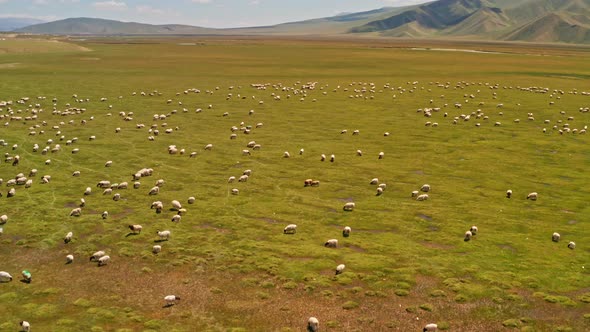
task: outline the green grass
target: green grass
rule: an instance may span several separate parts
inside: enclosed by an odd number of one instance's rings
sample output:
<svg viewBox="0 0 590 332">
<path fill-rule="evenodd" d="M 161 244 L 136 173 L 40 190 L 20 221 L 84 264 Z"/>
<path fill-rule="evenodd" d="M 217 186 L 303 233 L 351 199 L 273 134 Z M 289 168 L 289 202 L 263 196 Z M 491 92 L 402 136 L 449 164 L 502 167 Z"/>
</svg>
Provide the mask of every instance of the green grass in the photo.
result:
<svg viewBox="0 0 590 332">
<path fill-rule="evenodd" d="M 590 234 L 587 228 L 588 136 L 571 133 L 560 135 L 551 127 L 565 122 L 580 130 L 590 121 L 577 109 L 588 106 L 588 96 L 582 95 L 590 70 L 587 52 L 554 48 L 544 57 L 530 55 L 531 49 L 513 44 L 509 54 L 479 54 L 372 47 L 371 41 L 239 40 L 186 38 L 199 46 L 180 46 L 177 39 L 91 39 L 78 45 L 93 51 L 0 55 L 0 62 L 20 64 L 2 72 L 0 100 L 13 100 L 14 116 L 30 116 L 29 104 L 43 105 L 35 121 L 9 121 L 0 134 L 8 144 L 1 152 L 21 155 L 20 165 L 0 164 L 0 176 L 5 182 L 20 172 L 40 169 L 31 189 L 18 186 L 16 197 L 8 198 L 3 183 L 1 213 L 10 216 L 0 240 L 0 268 L 16 276 L 26 268 L 33 273 L 33 282 L 0 284 L 0 302 L 6 308 L 0 316 L 0 331 L 12 331 L 21 319 L 29 320 L 35 330 L 275 331 L 301 329 L 309 316 L 316 316 L 328 330 L 388 329 L 417 330 L 427 321 L 442 322 L 450 330 L 498 331 L 507 326 L 530 326 L 542 331 L 558 328 L 587 329 L 588 245 Z M 131 175 L 144 166 L 154 168 L 153 176 L 140 179 L 141 188 L 117 190 L 122 199 L 116 202 L 94 185 L 101 180 L 132 183 Z M 151 254 L 158 228 L 173 231 L 159 255 Z M 96 250 L 106 250 L 112 261 L 100 269 L 87 258 Z M 68 217 L 88 186 L 93 190 L 80 217 Z M 409 196 L 424 183 L 432 185 L 429 201 L 417 202 Z M 34 142 L 43 148 L 50 137 L 63 148 L 58 153 L 31 152 Z M 188 210 L 179 223 L 172 222 L 171 200 L 179 200 Z M 490 118 L 452 124 L 452 118 L 479 110 Z M 52 115 L 54 96 L 60 112 L 71 106 L 85 109 L 84 113 L 65 116 Z M 230 140 L 231 126 L 252 125 L 252 132 Z M 240 176 L 245 168 L 253 170 L 248 182 L 227 184 L 228 176 Z M 180 304 L 164 309 L 163 297 L 171 293 L 181 297 Z M 240 153 L 252 139 L 263 147 L 248 157 Z M 369 182 L 376 177 L 388 185 L 381 197 Z M 166 182 L 157 196 L 148 196 L 148 191 L 160 177 Z M 480 231 L 470 242 L 463 242 L 463 234 L 474 224 Z M 185 155 L 168 155 L 167 148 L 171 143 L 186 150 Z M 291 222 L 298 225 L 296 234 L 284 236 L 282 229 Z M 143 224 L 141 235 L 129 235 L 128 224 Z M 157 199 L 166 205 L 161 215 L 148 207 Z M 322 245 L 329 238 L 339 239 L 339 249 L 328 249 Z M 430 119 L 416 109 L 440 106 Z M 322 181 L 320 187 L 302 187 L 307 177 Z M 549 93 L 534 93 L 518 87 L 549 87 Z M 152 122 L 160 132 L 154 141 L 147 140 Z M 320 154 L 336 154 L 336 162 L 320 162 Z M 357 203 L 354 212 L 341 211 L 346 200 Z M 553 231 L 561 232 L 562 241 L 554 244 L 550 238 Z M 334 277 L 335 266 L 346 263 L 345 273 Z M 353 228 L 350 238 L 340 236 L 344 225 Z M 538 202 L 524 199 L 529 192 L 539 192 Z M 266 90 L 254 90 L 251 83 L 269 83 Z M 72 230 L 74 241 L 63 245 L 63 236 Z M 300 90 L 305 82 L 318 82 L 313 90 Z M 132 121 L 124 121 L 118 112 L 133 112 Z M 153 114 L 171 114 L 166 120 L 152 121 Z M 53 177 L 48 185 L 39 183 L 45 173 Z M 74 264 L 65 265 L 66 254 L 75 255 Z M 507 188 L 515 191 L 512 200 L 504 198 Z M 21 97 L 31 98 L 24 106 L 15 102 Z M 576 241 L 576 250 L 566 249 L 568 241 Z M 438 122 L 438 127 L 425 127 L 425 121 Z M 110 215 L 104 222 L 99 215 L 106 209 Z M 74 137 L 79 141 L 68 147 L 65 141 Z M 184 94 L 184 90 L 199 88 L 201 92 Z M 240 195 L 230 195 L 231 188 L 239 188 Z M 189 196 L 197 197 L 193 205 L 186 203 Z M 534 113 L 535 121 L 527 121 L 528 112 Z M 28 128 L 46 120 L 47 126 Z M 287 150 L 292 158 L 281 158 Z M 532 317 L 532 322 L 517 317 Z"/>
</svg>

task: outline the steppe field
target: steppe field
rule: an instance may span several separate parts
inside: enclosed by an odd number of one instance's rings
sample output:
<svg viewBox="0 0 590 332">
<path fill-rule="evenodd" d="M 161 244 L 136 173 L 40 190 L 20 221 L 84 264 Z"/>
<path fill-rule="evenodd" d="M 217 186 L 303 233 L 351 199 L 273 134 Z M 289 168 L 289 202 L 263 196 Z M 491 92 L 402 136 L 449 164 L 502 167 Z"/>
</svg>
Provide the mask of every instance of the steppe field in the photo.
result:
<svg viewBox="0 0 590 332">
<path fill-rule="evenodd" d="M 428 323 L 436 323 L 441 331 L 588 331 L 590 326 L 590 134 L 585 134 L 590 121 L 590 48 L 549 45 L 354 39 L 192 37 L 176 38 L 123 37 L 54 39 L 5 37 L 0 39 L 0 142 L 1 214 L 0 270 L 10 273 L 14 280 L 0 283 L 0 331 L 20 331 L 19 321 L 27 320 L 33 332 L 104 331 L 306 331 L 308 317 L 318 317 L 321 331 L 420 331 Z M 111 258 L 102 266 L 88 257 L 101 250 Z M 477 225 L 478 233 L 465 242 L 465 232 Z M 134 179 L 135 172 L 151 168 L 151 175 Z M 170 306 L 163 298 L 169 294 L 181 298 Z M 33 274 L 30 284 L 21 279 L 23 269 Z M 288 224 L 297 224 L 295 234 L 283 234 Z M 164 205 L 160 213 L 149 207 L 158 200 Z M 335 249 L 324 246 L 329 239 L 339 240 Z M 319 185 L 304 186 L 305 179 L 319 180 Z M 342 210 L 349 201 L 355 204 L 353 211 Z M 167 241 L 156 232 L 170 230 Z M 351 227 L 350 237 L 342 236 L 345 226 Z M 142 226 L 141 232 L 129 230 L 135 223 Z M 109 181 L 108 188 L 96 187 L 100 181 Z M 561 234 L 558 242 L 551 241 L 553 232 Z M 342 273 L 335 274 L 339 264 L 346 265 Z M 418 201 L 414 191 L 429 198 Z M 431 186 L 428 192 L 419 191 L 424 184 Z M 72 231 L 71 242 L 63 240 Z M 526 199 L 534 191 L 537 199 Z"/>
</svg>

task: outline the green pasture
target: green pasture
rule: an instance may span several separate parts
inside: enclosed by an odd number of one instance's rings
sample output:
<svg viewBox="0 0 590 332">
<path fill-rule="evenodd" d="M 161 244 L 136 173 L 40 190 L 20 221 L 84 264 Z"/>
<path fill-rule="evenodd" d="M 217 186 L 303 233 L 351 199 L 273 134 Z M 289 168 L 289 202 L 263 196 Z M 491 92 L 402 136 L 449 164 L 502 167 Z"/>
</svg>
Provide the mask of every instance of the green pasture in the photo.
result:
<svg viewBox="0 0 590 332">
<path fill-rule="evenodd" d="M 429 321 L 448 331 L 583 331 L 590 328 L 590 214 L 589 135 L 580 133 L 590 122 L 590 114 L 579 110 L 590 107 L 590 54 L 584 49 L 528 46 L 519 44 L 471 45 L 476 49 L 500 53 L 424 50 L 368 40 L 330 40 L 198 38 L 132 38 L 114 37 L 36 44 L 28 48 L 23 43 L 42 43 L 25 39 L 0 41 L 0 101 L 13 101 L 11 106 L 0 107 L 0 136 L 7 144 L 0 147 L 4 157 L 20 155 L 20 164 L 1 161 L 0 213 L 9 217 L 0 236 L 0 269 L 16 277 L 11 283 L 0 283 L 0 331 L 16 331 L 20 320 L 30 321 L 33 331 L 304 331 L 308 316 L 318 316 L 322 331 L 419 331 Z M 7 180 L 38 168 L 32 187 L 16 186 L 16 196 L 8 198 Z M 123 198 L 117 202 L 95 185 L 100 181 L 129 182 L 129 189 L 112 189 Z M 172 223 L 171 200 L 179 200 L 187 210 L 179 223 Z M 87 258 L 99 249 L 111 256 L 109 264 L 99 268 Z M 132 174 L 144 167 L 154 169 L 152 177 L 142 177 L 140 189 L 133 189 Z M 417 201 L 409 194 L 427 183 L 432 187 L 427 201 Z M 229 176 L 239 177 L 246 168 L 253 171 L 247 182 L 228 183 Z M 163 297 L 172 293 L 182 297 L 178 304 L 165 309 Z M 49 139 L 62 146 L 59 152 L 40 154 Z M 82 197 L 87 201 L 80 217 L 68 217 Z M 156 229 L 172 231 L 170 240 L 157 243 Z M 249 156 L 241 154 L 250 140 L 262 145 Z M 462 238 L 473 224 L 480 232 L 468 243 Z M 25 268 L 33 273 L 30 285 L 17 281 Z M 147 195 L 158 179 L 166 180 L 158 195 Z M 236 139 L 230 139 L 232 127 L 252 127 L 249 135 L 238 129 Z M 292 223 L 298 226 L 295 235 L 283 235 L 283 227 Z M 144 225 L 140 235 L 129 234 L 128 224 Z M 159 215 L 149 207 L 157 199 L 166 207 Z M 377 197 L 373 177 L 388 187 Z M 339 248 L 324 248 L 325 240 L 338 238 Z M 169 144 L 185 150 L 185 154 L 168 155 Z M 307 178 L 321 181 L 319 187 L 303 187 Z M 349 200 L 357 205 L 352 213 L 341 210 Z M 350 238 L 340 235 L 344 225 L 353 228 Z M 335 162 L 320 161 L 320 154 L 335 155 Z M 346 264 L 344 274 L 334 276 L 335 266 Z M 74 241 L 65 245 L 62 239 L 71 230 Z M 525 199 L 529 192 L 538 192 L 537 202 Z M 551 242 L 552 232 L 561 233 L 561 242 Z M 163 252 L 153 255 L 152 245 L 160 243 Z M 76 256 L 73 264 L 64 264 L 67 253 Z M 41 185 L 42 175 L 51 175 L 51 182 Z M 566 248 L 569 241 L 577 243 L 574 251 Z M 72 107 L 79 113 L 59 115 Z M 462 45 L 450 44 L 441 48 L 459 49 Z M 512 199 L 504 197 L 507 189 L 514 191 Z M 426 108 L 440 109 L 424 117 Z M 168 116 L 163 120 L 152 120 L 155 114 Z M 92 187 L 92 195 L 83 196 L 86 187 Z M 264 84 L 267 89 L 257 89 L 251 84 Z M 313 89 L 302 88 L 313 81 Z"/>
</svg>

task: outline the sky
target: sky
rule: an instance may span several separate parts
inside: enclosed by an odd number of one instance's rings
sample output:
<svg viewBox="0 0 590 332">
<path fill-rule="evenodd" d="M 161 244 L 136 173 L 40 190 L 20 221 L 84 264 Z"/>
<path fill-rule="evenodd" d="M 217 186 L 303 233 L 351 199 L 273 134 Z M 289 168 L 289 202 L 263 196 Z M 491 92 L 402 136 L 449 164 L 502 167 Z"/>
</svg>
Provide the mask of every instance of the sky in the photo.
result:
<svg viewBox="0 0 590 332">
<path fill-rule="evenodd" d="M 35 18 L 47 21 L 51 21 L 73 17 L 91 17 L 118 20 L 128 22 L 135 22 L 155 24 L 170 24 L 174 23 L 216 28 L 222 28 L 269 25 L 337 15 L 338 14 L 370 10 L 390 6 L 396 7 L 427 2 L 429 0 L 0 0 L 0 17 L 20 17 Z"/>
</svg>

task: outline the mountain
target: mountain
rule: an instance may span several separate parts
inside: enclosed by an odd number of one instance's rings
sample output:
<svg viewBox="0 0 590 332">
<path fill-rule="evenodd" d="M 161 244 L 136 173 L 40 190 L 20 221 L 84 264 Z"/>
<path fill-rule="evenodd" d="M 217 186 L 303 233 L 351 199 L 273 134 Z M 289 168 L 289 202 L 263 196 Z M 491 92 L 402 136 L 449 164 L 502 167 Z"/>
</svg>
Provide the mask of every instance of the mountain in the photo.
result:
<svg viewBox="0 0 590 332">
<path fill-rule="evenodd" d="M 188 34 L 204 34 L 213 33 L 217 30 L 186 25 L 157 25 L 101 19 L 95 18 L 69 18 L 67 19 L 45 23 L 32 25 L 15 30 L 15 32 L 23 33 L 46 34 L 53 34 L 62 35 L 66 34 L 103 35 L 165 35 Z"/>
<path fill-rule="evenodd" d="M 590 44 L 590 0 L 438 0 L 423 4 L 401 7 L 386 7 L 369 11 L 341 14 L 335 16 L 268 26 L 227 29 L 213 29 L 184 25 L 155 25 L 88 18 L 74 18 L 29 26 L 15 31 L 26 33 L 53 34 L 131 35 L 180 35 L 203 34 L 228 35 L 264 35 L 353 36 L 456 39 L 575 43 Z"/>
<path fill-rule="evenodd" d="M 45 22 L 37 19 L 29 18 L 5 17 L 7 18 L 0 18 L 0 31 L 10 31 L 25 27 L 30 25 L 37 24 Z"/>
</svg>

